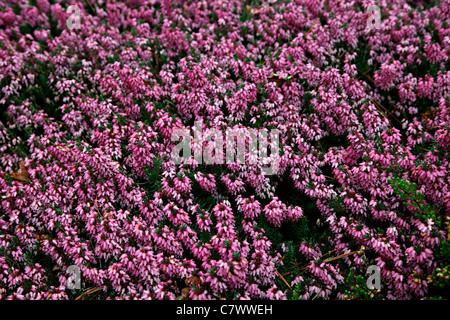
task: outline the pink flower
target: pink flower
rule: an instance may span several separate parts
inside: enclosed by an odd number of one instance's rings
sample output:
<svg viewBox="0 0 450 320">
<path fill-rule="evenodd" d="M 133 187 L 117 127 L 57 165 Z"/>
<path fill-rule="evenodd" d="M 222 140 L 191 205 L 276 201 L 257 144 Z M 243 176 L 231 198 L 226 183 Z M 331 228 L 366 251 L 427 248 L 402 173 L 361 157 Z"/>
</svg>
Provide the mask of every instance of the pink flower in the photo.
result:
<svg viewBox="0 0 450 320">
<path fill-rule="evenodd" d="M 279 227 L 284 220 L 285 220 L 288 213 L 287 207 L 276 197 L 267 205 L 266 205 L 263 211 L 267 220 L 274 225 Z"/>
</svg>

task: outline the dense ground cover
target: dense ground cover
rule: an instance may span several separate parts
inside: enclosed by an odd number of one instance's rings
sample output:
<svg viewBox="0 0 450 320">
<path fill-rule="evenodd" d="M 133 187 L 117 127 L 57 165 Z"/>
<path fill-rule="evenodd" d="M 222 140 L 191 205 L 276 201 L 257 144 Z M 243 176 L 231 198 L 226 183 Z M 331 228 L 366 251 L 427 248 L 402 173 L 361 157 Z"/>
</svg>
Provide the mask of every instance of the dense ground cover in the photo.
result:
<svg viewBox="0 0 450 320">
<path fill-rule="evenodd" d="M 129 0 L 125 1 L 0 0 L 0 299 L 8 299 L 340 299 L 445 299 L 449 289 L 450 143 L 450 26 L 450 1 L 334 1 L 330 0 L 242 1 Z M 171 157 L 173 131 L 182 128 L 193 129 L 195 121 L 202 121 L 203 130 L 279 129 L 280 165 L 276 175 L 262 175 L 260 161 L 255 164 L 175 164 Z M 367 268 L 375 264 L 381 272 L 381 290 L 366 287 Z M 68 267 L 79 266 L 82 278 L 80 290 L 67 288 Z M 68 5 L 79 5 L 81 24 L 68 26 Z M 380 7 L 381 25 L 368 26 L 369 5 Z"/>
</svg>

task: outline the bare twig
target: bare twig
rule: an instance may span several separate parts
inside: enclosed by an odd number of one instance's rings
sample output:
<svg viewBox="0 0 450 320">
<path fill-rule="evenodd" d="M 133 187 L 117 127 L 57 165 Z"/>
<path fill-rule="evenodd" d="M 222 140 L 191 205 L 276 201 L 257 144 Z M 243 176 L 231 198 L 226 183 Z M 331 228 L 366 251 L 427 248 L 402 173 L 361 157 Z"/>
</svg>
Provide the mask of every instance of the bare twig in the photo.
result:
<svg viewBox="0 0 450 320">
<path fill-rule="evenodd" d="M 291 291 L 292 289 L 292 288 L 289 284 L 279 272 L 277 269 L 276 272 L 278 275 L 289 288 Z"/>
</svg>

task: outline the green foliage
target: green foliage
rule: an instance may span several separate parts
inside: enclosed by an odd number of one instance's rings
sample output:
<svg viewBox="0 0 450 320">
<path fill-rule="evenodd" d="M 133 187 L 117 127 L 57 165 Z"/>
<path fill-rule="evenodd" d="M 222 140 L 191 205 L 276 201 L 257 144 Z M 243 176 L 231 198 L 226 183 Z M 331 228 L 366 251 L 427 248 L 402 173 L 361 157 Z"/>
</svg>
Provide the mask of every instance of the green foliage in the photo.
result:
<svg viewBox="0 0 450 320">
<path fill-rule="evenodd" d="M 430 288 L 430 300 L 448 300 L 450 297 L 450 291 L 448 290 L 450 287 L 450 265 L 443 267 L 439 267 L 427 278 Z"/>
<path fill-rule="evenodd" d="M 405 179 L 401 179 L 397 177 L 390 178 L 388 181 L 393 188 L 395 194 L 399 195 L 402 200 L 404 205 L 410 208 L 414 213 L 415 211 L 415 216 L 419 218 L 424 221 L 431 219 L 439 228 L 442 223 L 442 218 L 438 215 L 433 207 L 426 203 L 424 195 L 419 191 L 417 191 L 417 185 L 408 181 Z"/>
<path fill-rule="evenodd" d="M 157 156 L 153 158 L 153 167 L 148 167 L 144 170 L 147 176 L 147 180 L 148 182 L 149 183 L 144 186 L 147 191 L 147 194 L 151 199 L 156 191 L 159 191 L 161 187 L 161 183 L 160 179 L 162 171 L 162 165 L 163 161 L 158 154 Z"/>
<path fill-rule="evenodd" d="M 430 299 L 435 300 L 448 299 L 449 297 L 448 288 L 450 288 L 450 274 L 448 270 L 450 263 L 450 245 L 448 241 L 449 229 L 449 216 L 444 223 L 442 216 L 437 214 L 439 210 L 437 210 L 425 202 L 425 197 L 421 192 L 417 191 L 417 185 L 406 180 L 395 177 L 387 181 L 392 185 L 395 194 L 399 195 L 402 200 L 404 205 L 410 208 L 415 212 L 415 216 L 423 221 L 430 219 L 440 228 L 445 224 L 447 227 L 447 239 L 441 239 L 440 246 L 434 249 L 435 258 L 438 263 L 438 267 L 432 274 L 428 276 L 427 281 L 430 286 Z"/>
<path fill-rule="evenodd" d="M 368 300 L 379 299 L 380 290 L 374 289 L 372 290 L 368 288 L 366 281 L 366 277 L 362 275 L 358 274 L 351 270 L 350 270 L 347 276 L 345 283 L 346 289 L 344 290 L 345 294 L 344 298 L 350 300 Z"/>
</svg>

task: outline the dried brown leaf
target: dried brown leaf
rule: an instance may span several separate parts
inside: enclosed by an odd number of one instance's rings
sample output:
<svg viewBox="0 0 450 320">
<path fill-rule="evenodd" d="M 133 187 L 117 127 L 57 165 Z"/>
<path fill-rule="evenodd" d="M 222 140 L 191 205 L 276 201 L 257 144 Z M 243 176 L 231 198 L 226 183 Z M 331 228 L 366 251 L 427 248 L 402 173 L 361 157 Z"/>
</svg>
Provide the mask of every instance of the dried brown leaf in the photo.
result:
<svg viewBox="0 0 450 320">
<path fill-rule="evenodd" d="M 192 277 L 186 279 L 185 282 L 186 285 L 191 287 L 193 286 L 197 286 L 201 284 L 200 278 L 196 276 L 192 276 Z"/>
<path fill-rule="evenodd" d="M 29 179 L 29 175 L 26 166 L 25 168 L 25 163 L 24 161 L 20 161 L 19 166 L 20 164 L 20 168 L 18 172 L 12 172 L 11 175 L 12 178 L 19 181 L 26 181 Z"/>
<path fill-rule="evenodd" d="M 181 294 L 180 296 L 176 297 L 176 300 L 188 300 L 189 298 L 190 288 L 188 287 L 186 287 L 182 289 Z"/>
</svg>

